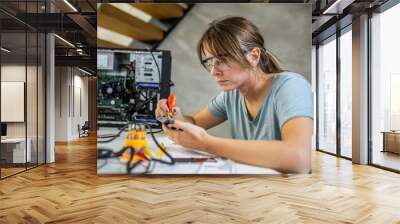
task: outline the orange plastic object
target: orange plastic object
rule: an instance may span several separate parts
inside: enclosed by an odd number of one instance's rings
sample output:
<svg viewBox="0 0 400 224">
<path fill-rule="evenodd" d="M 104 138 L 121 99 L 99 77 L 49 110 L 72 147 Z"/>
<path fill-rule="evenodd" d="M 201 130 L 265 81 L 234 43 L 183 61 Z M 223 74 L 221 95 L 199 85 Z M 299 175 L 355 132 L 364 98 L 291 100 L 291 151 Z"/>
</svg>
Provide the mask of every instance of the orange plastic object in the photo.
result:
<svg viewBox="0 0 400 224">
<path fill-rule="evenodd" d="M 123 153 L 122 158 L 127 161 L 133 163 L 143 160 L 148 160 L 149 158 L 149 156 L 145 154 L 146 153 L 142 150 L 140 150 L 136 152 L 133 157 L 131 161 L 129 161 L 131 157 L 131 153 L 129 152 L 127 152 Z"/>
<path fill-rule="evenodd" d="M 131 147 L 135 149 L 148 147 L 147 146 L 146 132 L 144 131 L 140 131 L 132 130 L 128 132 L 128 134 L 125 139 L 124 143 L 124 147 Z"/>
<path fill-rule="evenodd" d="M 170 95 L 169 97 L 168 95 L 167 103 L 169 111 L 168 111 L 167 115 L 172 117 L 173 115 L 173 108 L 175 107 L 176 101 L 176 96 L 174 95 Z"/>
</svg>

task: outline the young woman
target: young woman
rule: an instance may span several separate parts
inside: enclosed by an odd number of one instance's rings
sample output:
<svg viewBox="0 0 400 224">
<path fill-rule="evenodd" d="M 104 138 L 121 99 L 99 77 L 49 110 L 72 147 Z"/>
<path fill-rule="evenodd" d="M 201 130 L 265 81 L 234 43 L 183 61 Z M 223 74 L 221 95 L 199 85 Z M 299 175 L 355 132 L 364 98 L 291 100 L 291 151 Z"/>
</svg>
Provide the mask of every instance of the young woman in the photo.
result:
<svg viewBox="0 0 400 224">
<path fill-rule="evenodd" d="M 257 27 L 248 20 L 240 17 L 230 17 L 212 22 L 198 43 L 198 55 L 202 64 L 212 75 L 223 91 L 217 96 L 211 100 L 207 107 L 190 116 L 181 114 L 179 108 L 175 108 L 175 114 L 176 120 L 173 126 L 179 130 L 170 129 L 164 125 L 163 129 L 167 136 L 177 143 L 183 146 L 201 150 L 243 163 L 266 167 L 289 173 L 308 173 L 311 169 L 311 140 L 313 132 L 313 95 L 309 84 L 301 75 L 284 71 L 278 61 L 264 46 L 264 40 Z M 232 139 L 213 136 L 205 131 L 227 120 L 230 125 Z M 165 99 L 159 101 L 156 112 L 156 116 L 165 115 L 168 109 Z"/>
</svg>

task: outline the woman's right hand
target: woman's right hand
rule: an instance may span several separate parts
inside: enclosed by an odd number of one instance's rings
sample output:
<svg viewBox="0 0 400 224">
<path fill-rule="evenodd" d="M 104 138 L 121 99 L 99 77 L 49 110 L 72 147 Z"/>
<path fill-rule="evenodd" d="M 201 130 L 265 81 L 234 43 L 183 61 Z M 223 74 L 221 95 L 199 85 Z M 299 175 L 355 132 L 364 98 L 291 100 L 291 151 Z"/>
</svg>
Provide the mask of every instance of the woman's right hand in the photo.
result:
<svg viewBox="0 0 400 224">
<path fill-rule="evenodd" d="M 168 111 L 167 100 L 165 99 L 160 99 L 158 103 L 157 102 L 157 106 L 155 112 L 156 117 L 166 116 Z"/>
<path fill-rule="evenodd" d="M 155 112 L 156 117 L 166 116 L 168 111 L 169 111 L 166 99 L 160 99 L 157 105 Z M 174 107 L 172 112 L 173 112 L 175 119 L 182 120 L 184 120 L 179 107 Z"/>
</svg>

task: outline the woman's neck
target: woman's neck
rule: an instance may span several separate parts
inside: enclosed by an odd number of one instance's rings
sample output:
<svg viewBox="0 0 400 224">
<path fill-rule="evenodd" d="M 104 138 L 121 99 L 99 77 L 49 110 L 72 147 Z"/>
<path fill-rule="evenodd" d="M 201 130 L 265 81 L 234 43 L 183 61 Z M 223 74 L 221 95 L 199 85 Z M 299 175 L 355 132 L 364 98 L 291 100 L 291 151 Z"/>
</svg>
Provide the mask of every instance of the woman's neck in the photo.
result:
<svg viewBox="0 0 400 224">
<path fill-rule="evenodd" d="M 268 90 L 273 79 L 274 75 L 273 73 L 266 74 L 261 71 L 258 71 L 253 74 L 250 77 L 248 81 L 238 88 L 239 91 L 241 95 L 245 98 L 247 102 L 256 102 L 260 100 L 264 99 L 268 92 Z"/>
</svg>

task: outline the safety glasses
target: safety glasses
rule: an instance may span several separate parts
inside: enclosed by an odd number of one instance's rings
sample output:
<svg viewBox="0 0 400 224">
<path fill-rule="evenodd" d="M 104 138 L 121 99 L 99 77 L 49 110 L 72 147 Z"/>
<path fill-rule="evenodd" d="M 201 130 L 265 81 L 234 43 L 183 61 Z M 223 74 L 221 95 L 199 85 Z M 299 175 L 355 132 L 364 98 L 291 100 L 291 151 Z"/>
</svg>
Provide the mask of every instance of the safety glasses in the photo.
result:
<svg viewBox="0 0 400 224">
<path fill-rule="evenodd" d="M 213 68 L 224 69 L 227 67 L 227 60 L 226 55 L 218 55 L 216 56 L 210 57 L 205 59 L 201 61 L 201 63 L 208 72 L 212 72 L 211 71 Z"/>
</svg>

